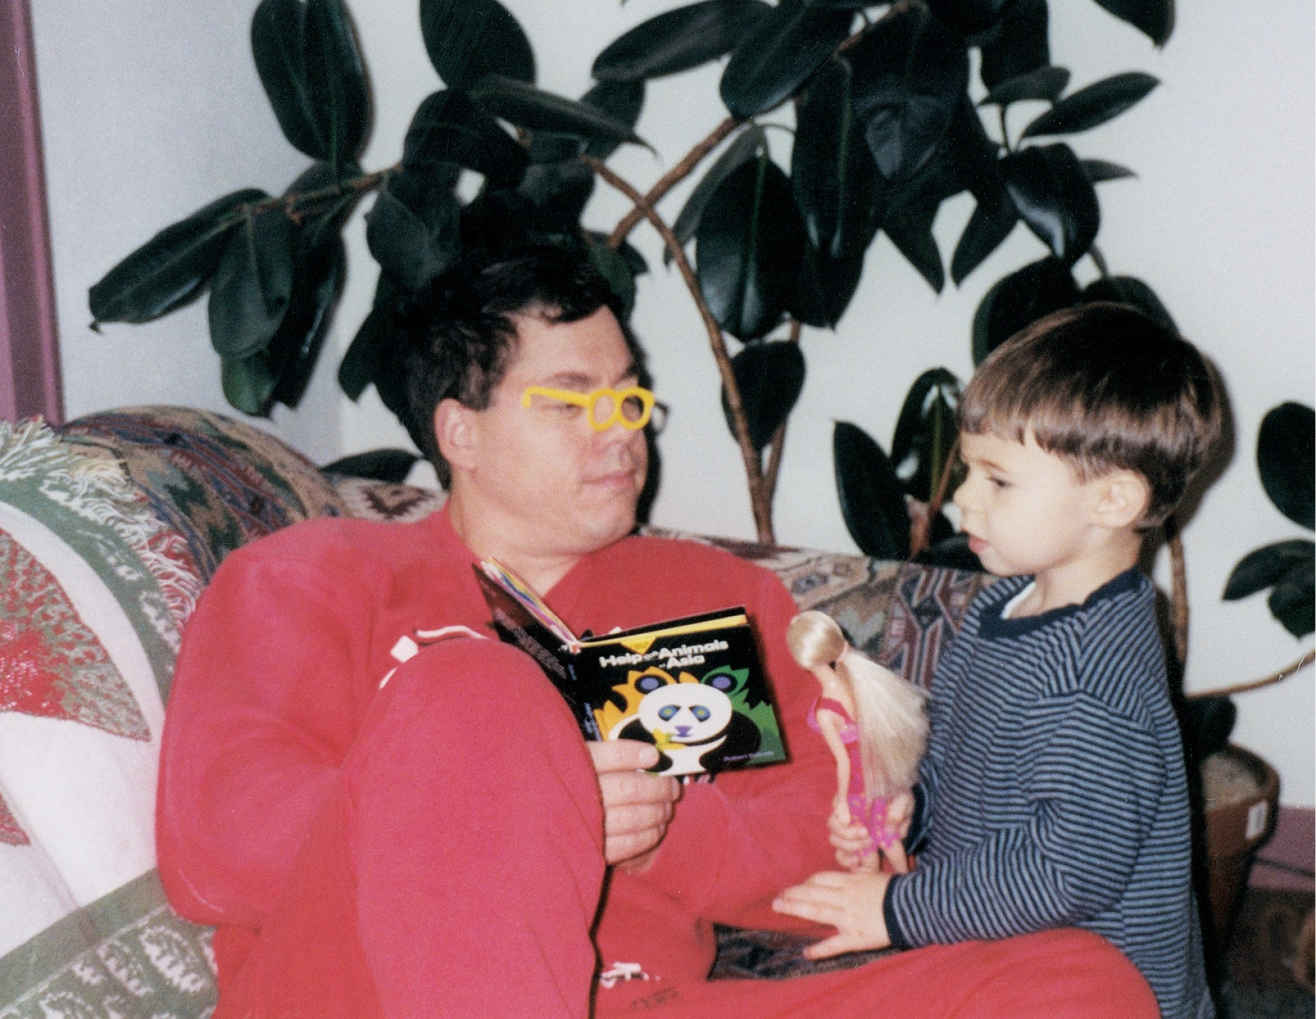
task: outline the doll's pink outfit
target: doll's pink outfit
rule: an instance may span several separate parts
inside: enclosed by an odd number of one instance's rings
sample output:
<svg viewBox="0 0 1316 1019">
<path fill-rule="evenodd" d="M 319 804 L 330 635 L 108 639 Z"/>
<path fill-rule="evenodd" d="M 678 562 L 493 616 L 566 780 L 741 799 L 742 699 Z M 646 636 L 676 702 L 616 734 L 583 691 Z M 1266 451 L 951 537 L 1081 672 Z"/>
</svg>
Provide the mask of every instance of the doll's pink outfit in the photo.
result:
<svg viewBox="0 0 1316 1019">
<path fill-rule="evenodd" d="M 847 793 L 847 802 L 852 818 L 866 826 L 873 843 L 873 849 L 865 853 L 887 848 L 898 842 L 898 834 L 887 827 L 888 797 L 871 797 L 866 796 L 860 745 L 858 725 L 838 700 L 820 696 L 811 707 L 808 720 L 810 727 L 817 732 L 822 731 L 816 717 L 818 709 L 830 710 L 846 720 L 838 735 L 846 746 L 850 761 L 849 783 Z"/>
</svg>

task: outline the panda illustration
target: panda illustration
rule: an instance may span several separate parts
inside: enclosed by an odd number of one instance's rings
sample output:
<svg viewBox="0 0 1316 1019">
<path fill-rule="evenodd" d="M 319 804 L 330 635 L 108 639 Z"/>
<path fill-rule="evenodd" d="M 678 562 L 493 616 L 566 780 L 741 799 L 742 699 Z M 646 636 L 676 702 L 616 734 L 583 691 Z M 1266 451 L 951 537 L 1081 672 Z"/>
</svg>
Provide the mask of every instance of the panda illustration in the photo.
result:
<svg viewBox="0 0 1316 1019">
<path fill-rule="evenodd" d="M 660 752 L 660 762 L 652 771 L 675 775 L 717 771 L 724 760 L 733 756 L 740 758 L 758 749 L 759 731 L 752 721 L 735 711 L 727 692 L 735 687 L 735 678 L 724 673 L 714 673 L 701 682 L 678 682 L 662 675 L 648 674 L 636 678 L 635 689 L 644 695 L 633 715 L 611 735 L 617 738 L 639 739 L 656 744 Z"/>
</svg>

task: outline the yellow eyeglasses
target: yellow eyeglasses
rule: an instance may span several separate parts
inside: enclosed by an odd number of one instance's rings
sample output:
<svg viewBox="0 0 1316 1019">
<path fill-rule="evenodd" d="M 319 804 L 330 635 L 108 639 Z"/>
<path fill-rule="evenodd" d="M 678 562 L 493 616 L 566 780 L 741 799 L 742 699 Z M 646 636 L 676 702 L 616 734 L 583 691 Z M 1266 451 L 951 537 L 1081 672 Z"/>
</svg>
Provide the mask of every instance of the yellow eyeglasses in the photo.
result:
<svg viewBox="0 0 1316 1019">
<path fill-rule="evenodd" d="M 637 385 L 618 390 L 608 387 L 601 387 L 588 393 L 530 385 L 522 392 L 521 405 L 527 408 L 531 406 L 532 396 L 540 396 L 587 409 L 587 421 L 595 431 L 605 431 L 616 423 L 629 430 L 641 430 L 653 420 L 655 430 L 660 430 L 665 419 L 666 407 L 657 401 L 653 392 Z"/>
</svg>

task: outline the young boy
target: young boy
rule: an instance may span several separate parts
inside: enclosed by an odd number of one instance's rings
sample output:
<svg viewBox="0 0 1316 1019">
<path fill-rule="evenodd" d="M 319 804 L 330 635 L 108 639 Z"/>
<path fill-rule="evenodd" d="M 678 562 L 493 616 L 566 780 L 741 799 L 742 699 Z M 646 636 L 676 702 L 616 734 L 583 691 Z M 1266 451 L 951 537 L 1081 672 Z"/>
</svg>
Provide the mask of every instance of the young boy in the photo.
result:
<svg viewBox="0 0 1316 1019">
<path fill-rule="evenodd" d="M 954 497 L 972 548 L 987 569 L 1006 578 L 979 594 L 938 667 L 932 690 L 930 747 L 921 769 L 911 847 L 923 850 L 909 875 L 824 872 L 781 894 L 774 905 L 782 912 L 833 925 L 839 933 L 809 948 L 811 958 L 891 944 L 904 947 L 1007 936 L 1051 927 L 1078 926 L 1100 934 L 1120 948 L 1148 979 L 1164 1017 L 1211 1016 L 1191 874 L 1190 819 L 1179 728 L 1170 701 L 1152 586 L 1137 568 L 1144 532 L 1165 520 L 1221 435 L 1221 397 L 1210 369 L 1192 346 L 1127 306 L 1091 303 L 1053 314 L 1016 335 L 986 359 L 963 394 L 960 449 L 969 473 Z M 840 864 L 854 866 L 862 839 L 855 827 L 831 831 Z"/>
</svg>

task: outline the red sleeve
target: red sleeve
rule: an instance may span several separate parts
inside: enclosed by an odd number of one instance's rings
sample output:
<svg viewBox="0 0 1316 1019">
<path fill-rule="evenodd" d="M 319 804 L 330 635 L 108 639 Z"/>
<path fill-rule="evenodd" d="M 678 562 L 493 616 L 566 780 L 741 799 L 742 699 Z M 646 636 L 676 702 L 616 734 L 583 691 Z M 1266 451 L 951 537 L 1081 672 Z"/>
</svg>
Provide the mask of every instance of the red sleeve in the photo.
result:
<svg viewBox="0 0 1316 1019">
<path fill-rule="evenodd" d="M 822 739 L 807 728 L 807 712 L 817 694 L 816 681 L 793 661 L 785 644 L 786 624 L 799 609 L 774 574 L 753 567 L 758 577 L 749 602 L 790 754 L 789 763 L 722 773 L 714 782 L 689 784 L 658 854 L 642 879 L 665 887 L 688 908 L 706 918 L 745 925 L 771 921 L 780 927 L 783 918 L 763 911 L 773 894 L 814 871 L 833 865 L 832 851 L 827 841 L 826 820 L 835 790 L 835 765 Z"/>
<path fill-rule="evenodd" d="M 297 554 L 290 541 L 277 541 L 233 552 L 211 581 L 186 629 L 164 729 L 157 806 L 157 844 L 160 874 L 172 901 L 188 916 L 207 923 L 258 924 L 281 885 L 314 814 L 336 778 L 362 705 L 349 677 L 361 674 L 365 623 L 371 601 L 359 578 Z"/>
</svg>

